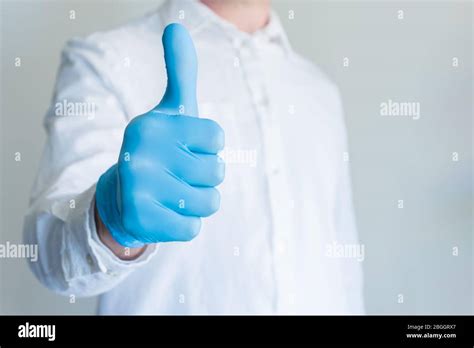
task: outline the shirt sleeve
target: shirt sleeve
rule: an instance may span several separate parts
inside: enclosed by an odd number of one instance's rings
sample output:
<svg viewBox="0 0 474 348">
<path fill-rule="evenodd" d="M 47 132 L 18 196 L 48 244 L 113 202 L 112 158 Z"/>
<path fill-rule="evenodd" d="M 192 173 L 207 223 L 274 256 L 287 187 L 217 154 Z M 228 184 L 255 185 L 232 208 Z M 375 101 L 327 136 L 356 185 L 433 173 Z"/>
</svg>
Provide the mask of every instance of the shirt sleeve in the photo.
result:
<svg viewBox="0 0 474 348">
<path fill-rule="evenodd" d="M 40 163 L 36 180 L 31 193 L 30 204 L 24 223 L 24 239 L 27 244 L 38 244 L 39 255 L 37 262 L 29 261 L 31 270 L 43 285 L 58 293 L 80 297 L 96 295 L 110 290 L 135 269 L 148 262 L 158 248 L 151 244 L 142 255 L 133 261 L 123 261 L 116 257 L 98 238 L 94 218 L 94 206 L 95 184 L 102 173 L 116 162 L 127 120 L 125 107 L 120 102 L 121 98 L 113 84 L 114 66 L 113 52 L 102 42 L 92 37 L 84 40 L 76 39 L 70 41 L 63 50 L 61 66 L 59 70 L 52 102 L 45 119 L 47 140 Z"/>
</svg>

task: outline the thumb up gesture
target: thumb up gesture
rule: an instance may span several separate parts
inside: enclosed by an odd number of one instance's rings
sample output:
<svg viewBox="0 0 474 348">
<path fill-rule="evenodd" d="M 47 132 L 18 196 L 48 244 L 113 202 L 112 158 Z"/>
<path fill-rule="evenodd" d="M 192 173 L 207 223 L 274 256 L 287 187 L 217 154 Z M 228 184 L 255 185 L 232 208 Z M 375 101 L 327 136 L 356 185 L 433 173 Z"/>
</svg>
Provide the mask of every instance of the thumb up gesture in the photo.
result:
<svg viewBox="0 0 474 348">
<path fill-rule="evenodd" d="M 96 207 L 99 217 L 114 239 L 121 245 L 127 247 L 140 247 L 148 243 L 175 241 L 190 241 L 200 232 L 201 218 L 209 216 L 219 210 L 220 196 L 216 187 L 224 180 L 225 166 L 217 154 L 224 147 L 224 132 L 217 123 L 209 119 L 199 118 L 196 97 L 197 61 L 195 49 L 191 38 L 185 28 L 178 24 L 170 24 L 165 28 L 162 39 L 168 80 L 165 94 L 157 106 L 145 114 L 134 118 L 126 128 L 118 162 L 100 177 L 96 190 Z"/>
</svg>

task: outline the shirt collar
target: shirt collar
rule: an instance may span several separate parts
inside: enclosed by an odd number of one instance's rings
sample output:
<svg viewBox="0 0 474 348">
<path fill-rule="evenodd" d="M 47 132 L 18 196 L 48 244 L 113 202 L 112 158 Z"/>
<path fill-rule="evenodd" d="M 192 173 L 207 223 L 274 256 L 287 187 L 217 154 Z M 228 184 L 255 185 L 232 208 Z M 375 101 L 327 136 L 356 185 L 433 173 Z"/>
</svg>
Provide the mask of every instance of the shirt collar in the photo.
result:
<svg viewBox="0 0 474 348">
<path fill-rule="evenodd" d="M 287 54 L 292 51 L 289 41 L 278 16 L 275 11 L 271 10 L 269 22 L 265 27 L 252 34 L 240 31 L 236 26 L 218 16 L 204 4 L 197 0 L 167 0 L 163 6 L 163 14 L 162 19 L 167 24 L 173 22 L 181 23 L 194 35 L 203 30 L 212 26 L 218 27 L 223 34 L 232 42 L 236 42 L 251 41 L 256 38 L 262 41 L 267 41 L 281 46 Z"/>
</svg>

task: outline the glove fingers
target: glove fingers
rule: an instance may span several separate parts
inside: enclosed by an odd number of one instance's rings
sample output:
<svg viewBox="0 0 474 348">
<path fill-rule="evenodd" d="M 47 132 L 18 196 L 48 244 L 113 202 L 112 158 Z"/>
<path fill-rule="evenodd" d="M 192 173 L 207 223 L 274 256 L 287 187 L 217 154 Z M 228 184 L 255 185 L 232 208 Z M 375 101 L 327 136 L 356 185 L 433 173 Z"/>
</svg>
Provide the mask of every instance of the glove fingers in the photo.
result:
<svg viewBox="0 0 474 348">
<path fill-rule="evenodd" d="M 218 190 L 212 187 L 196 187 L 190 185 L 174 174 L 170 172 L 166 172 L 167 177 L 160 180 L 160 181 L 164 186 L 154 192 L 154 196 L 160 203 L 178 213 L 182 215 L 189 216 L 207 217 L 213 214 L 218 210 L 220 203 L 220 195 Z"/>
<path fill-rule="evenodd" d="M 176 241 L 188 241 L 196 237 L 199 232 L 201 225 L 201 219 L 198 217 L 181 215 L 159 203 L 151 195 L 146 195 L 141 199 L 142 204 L 136 214 L 130 214 L 128 221 L 127 212 L 123 217 L 123 224 L 128 233 L 138 240 L 143 243 L 152 243 Z"/>
<path fill-rule="evenodd" d="M 224 132 L 220 126 L 215 121 L 208 119 L 189 117 L 184 116 L 182 117 L 174 117 L 171 121 L 173 122 L 173 126 L 176 130 L 176 135 L 180 141 L 181 141 L 192 151 L 198 153 L 216 154 L 224 148 Z"/>
<path fill-rule="evenodd" d="M 219 185 L 224 180 L 225 172 L 225 163 L 218 155 L 214 155 L 195 153 L 184 147 L 177 147 L 175 156 L 171 157 L 167 168 L 175 175 L 191 186 L 202 187 L 213 187 Z"/>
<path fill-rule="evenodd" d="M 122 203 L 125 207 L 135 212 L 135 214 L 140 214 L 139 207 L 141 208 L 143 204 L 140 197 L 145 197 L 149 196 L 153 197 L 155 201 L 179 214 L 187 216 L 207 217 L 213 214 L 218 210 L 220 203 L 220 195 L 217 189 L 210 187 L 196 187 L 190 185 L 167 169 L 151 167 L 148 168 L 142 167 L 133 176 L 129 176 L 122 179 L 122 187 L 126 187 L 129 189 L 122 193 Z M 149 177 L 153 177 L 153 184 L 150 183 Z M 127 212 L 127 209 L 122 210 Z"/>
</svg>

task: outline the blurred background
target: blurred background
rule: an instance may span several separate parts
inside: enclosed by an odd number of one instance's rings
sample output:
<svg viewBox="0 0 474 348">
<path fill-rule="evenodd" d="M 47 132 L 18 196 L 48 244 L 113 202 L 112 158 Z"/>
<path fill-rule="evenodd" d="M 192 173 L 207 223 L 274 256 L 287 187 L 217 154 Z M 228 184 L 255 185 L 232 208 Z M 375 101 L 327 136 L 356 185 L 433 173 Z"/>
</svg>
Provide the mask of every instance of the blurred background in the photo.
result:
<svg viewBox="0 0 474 348">
<path fill-rule="evenodd" d="M 473 141 L 472 136 L 473 86 L 472 67 L 473 3 L 469 1 L 285 1 L 273 0 L 273 7 L 280 16 L 294 49 L 321 67 L 340 87 L 346 113 L 355 206 L 360 239 L 365 246 L 364 272 L 366 309 L 369 314 L 473 314 Z M 112 28 L 156 9 L 162 1 L 156 0 L 35 1 L 1 0 L 1 22 L 0 213 L 0 243 L 21 243 L 23 217 L 45 139 L 42 121 L 51 97 L 61 49 L 68 39 Z M 0 259 L 0 314 L 95 314 L 96 298 L 78 299 L 74 303 L 43 288 L 28 269 L 26 259 Z M 420 118 L 381 116 L 381 104 L 390 101 L 420 103 Z M 21 67 L 15 67 L 16 57 L 21 57 Z M 17 152 L 21 153 L 21 161 L 14 161 Z M 71 10 L 75 11 L 75 19 L 70 19 Z"/>
</svg>

